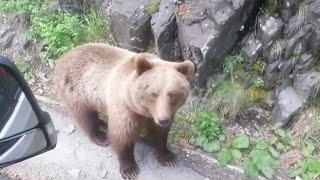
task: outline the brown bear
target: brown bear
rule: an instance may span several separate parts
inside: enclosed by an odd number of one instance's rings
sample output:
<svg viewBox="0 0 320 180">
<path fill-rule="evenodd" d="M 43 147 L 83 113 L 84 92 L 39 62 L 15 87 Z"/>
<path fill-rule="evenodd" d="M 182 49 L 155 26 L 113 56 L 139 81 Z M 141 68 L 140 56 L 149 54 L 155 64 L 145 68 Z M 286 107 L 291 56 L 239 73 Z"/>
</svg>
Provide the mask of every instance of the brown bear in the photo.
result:
<svg viewBox="0 0 320 180">
<path fill-rule="evenodd" d="M 168 133 L 173 122 L 176 111 L 184 104 L 191 90 L 191 83 L 194 77 L 195 69 L 194 65 L 191 61 L 177 62 L 171 62 L 163 60 L 155 55 L 147 53 L 136 53 L 117 47 L 101 43 L 89 43 L 74 48 L 57 59 L 53 75 L 57 93 L 80 127 L 90 138 L 96 145 L 105 146 L 110 142 L 112 147 L 117 154 L 120 165 L 120 172 L 123 178 L 135 178 L 138 174 L 139 170 L 134 157 L 134 146 L 142 130 L 146 128 L 157 152 L 158 158 L 158 162 L 165 166 L 175 164 L 176 157 L 167 147 L 167 141 Z M 99 119 L 99 113 L 106 117 L 105 122 Z M 101 125 L 108 129 L 106 133 L 100 129 Z"/>
</svg>

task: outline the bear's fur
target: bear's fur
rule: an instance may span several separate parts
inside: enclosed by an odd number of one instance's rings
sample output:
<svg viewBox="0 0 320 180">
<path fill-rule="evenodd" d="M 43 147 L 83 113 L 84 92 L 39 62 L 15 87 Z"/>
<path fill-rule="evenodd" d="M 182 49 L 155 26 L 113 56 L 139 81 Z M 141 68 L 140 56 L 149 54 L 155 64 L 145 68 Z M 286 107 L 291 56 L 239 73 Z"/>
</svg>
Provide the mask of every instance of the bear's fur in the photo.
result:
<svg viewBox="0 0 320 180">
<path fill-rule="evenodd" d="M 110 142 L 112 147 L 118 155 L 120 166 L 120 172 L 123 178 L 134 177 L 138 174 L 139 170 L 134 158 L 134 146 L 143 127 L 147 130 L 158 154 L 158 161 L 163 165 L 170 165 L 175 163 L 176 156 L 167 148 L 167 137 L 176 112 L 185 102 L 189 94 L 191 87 L 190 83 L 193 79 L 195 71 L 193 63 L 189 61 L 179 62 L 171 62 L 165 61 L 152 54 L 146 53 L 136 53 L 120 48 L 100 43 L 90 43 L 74 48 L 57 59 L 53 77 L 58 95 L 76 120 L 81 129 L 87 134 L 94 143 L 101 146 L 106 146 Z M 99 119 L 99 113 L 108 118 L 103 121 Z M 103 127 L 108 129 L 107 134 L 98 128 Z"/>
</svg>

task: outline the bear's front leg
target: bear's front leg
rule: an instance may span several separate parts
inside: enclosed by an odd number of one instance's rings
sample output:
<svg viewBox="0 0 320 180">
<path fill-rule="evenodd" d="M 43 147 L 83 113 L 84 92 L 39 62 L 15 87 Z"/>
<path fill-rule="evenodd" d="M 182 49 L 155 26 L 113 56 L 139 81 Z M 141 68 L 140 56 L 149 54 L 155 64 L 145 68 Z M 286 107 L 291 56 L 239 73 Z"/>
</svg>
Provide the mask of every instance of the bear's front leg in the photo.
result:
<svg viewBox="0 0 320 180">
<path fill-rule="evenodd" d="M 133 179 L 137 176 L 139 172 L 139 168 L 135 160 L 134 155 L 134 144 L 132 143 L 128 144 L 125 144 L 121 145 L 116 148 L 116 152 L 118 156 L 118 158 L 120 165 L 120 171 L 122 178 L 127 179 Z"/>
<path fill-rule="evenodd" d="M 164 166 L 173 166 L 175 165 L 177 160 L 177 156 L 167 148 L 167 144 L 168 136 L 170 129 L 170 127 L 161 127 L 154 123 L 153 120 L 150 119 L 150 120 L 148 124 L 148 134 L 152 140 L 152 144 L 155 148 L 157 152 L 157 158 L 159 163 Z"/>
<path fill-rule="evenodd" d="M 117 155 L 120 166 L 120 172 L 123 179 L 132 179 L 136 178 L 139 173 L 139 168 L 135 160 L 134 155 L 134 149 L 135 145 L 139 132 L 139 125 L 134 115 L 127 112 L 122 109 L 118 109 L 117 111 L 110 113 L 116 116 L 109 116 L 108 128 L 111 144 L 113 148 Z"/>
</svg>

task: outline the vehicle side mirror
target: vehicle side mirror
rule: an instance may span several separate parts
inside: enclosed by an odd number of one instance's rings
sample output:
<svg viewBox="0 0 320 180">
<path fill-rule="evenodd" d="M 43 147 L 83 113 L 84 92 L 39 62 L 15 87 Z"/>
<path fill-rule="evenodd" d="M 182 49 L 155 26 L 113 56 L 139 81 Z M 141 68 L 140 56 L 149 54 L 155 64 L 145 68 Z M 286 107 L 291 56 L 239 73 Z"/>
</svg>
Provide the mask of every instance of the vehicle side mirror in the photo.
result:
<svg viewBox="0 0 320 180">
<path fill-rule="evenodd" d="M 49 114 L 41 109 L 36 100 L 35 97 L 27 83 L 13 62 L 6 57 L 0 56 L 0 168 L 19 162 L 53 149 L 55 148 L 57 141 L 57 134 L 51 118 Z"/>
</svg>

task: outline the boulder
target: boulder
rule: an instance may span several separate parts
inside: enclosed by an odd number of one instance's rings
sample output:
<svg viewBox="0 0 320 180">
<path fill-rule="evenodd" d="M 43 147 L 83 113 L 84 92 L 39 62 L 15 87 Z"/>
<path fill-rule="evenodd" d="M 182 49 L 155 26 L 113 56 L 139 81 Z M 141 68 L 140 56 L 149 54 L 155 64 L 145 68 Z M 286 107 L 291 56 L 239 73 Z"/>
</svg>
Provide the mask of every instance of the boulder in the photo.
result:
<svg viewBox="0 0 320 180">
<path fill-rule="evenodd" d="M 211 1 L 209 0 L 186 0 L 184 5 L 179 6 L 177 16 L 178 32 L 179 42 L 181 46 L 182 54 L 184 59 L 191 59 L 196 64 L 197 68 L 195 83 L 196 87 L 204 88 L 206 86 L 206 82 L 209 77 L 214 74 L 214 70 L 220 65 L 224 57 L 228 54 L 235 44 L 238 37 L 238 32 L 248 17 L 248 12 L 251 12 L 252 8 L 255 3 L 253 0 L 235 0 L 230 2 L 230 4 L 224 0 Z"/>
<path fill-rule="evenodd" d="M 179 44 L 178 41 L 177 35 L 176 18 L 175 14 L 176 10 L 176 3 L 171 1 L 172 0 L 162 0 L 159 6 L 159 12 L 156 13 L 152 15 L 151 24 L 151 25 L 153 32 L 155 43 L 157 55 L 158 55 L 165 60 L 173 61 L 177 61 L 181 60 L 182 57 Z"/>
<path fill-rule="evenodd" d="M 253 33 L 251 33 L 248 38 L 245 39 L 245 43 L 244 43 L 242 48 L 241 50 L 241 54 L 245 61 L 245 67 L 247 71 L 256 61 L 259 57 L 260 55 L 260 50 L 262 46 L 262 44 L 259 40 L 255 38 L 255 34 Z"/>
<path fill-rule="evenodd" d="M 293 70 L 295 61 L 292 59 L 291 59 L 281 62 L 278 66 L 279 71 L 280 69 L 280 76 L 282 79 L 286 79 L 292 71 Z"/>
<path fill-rule="evenodd" d="M 297 74 L 294 76 L 293 81 L 289 80 L 289 82 L 285 86 L 281 86 L 277 88 L 276 95 L 276 103 L 274 108 L 272 112 L 272 119 L 276 127 L 281 127 L 285 126 L 299 109 L 303 107 L 306 102 L 312 97 L 316 97 L 320 95 L 319 94 L 318 89 L 320 85 L 320 72 L 312 71 L 302 74 Z"/>
<path fill-rule="evenodd" d="M 280 16 L 285 23 L 288 23 L 289 19 L 293 16 L 295 15 L 296 11 L 297 5 L 302 1 L 300 0 L 299 0 L 300 2 L 299 2 L 296 0 L 280 0 L 282 1 L 278 1 L 279 5 L 279 12 Z"/>
<path fill-rule="evenodd" d="M 301 30 L 289 39 L 286 40 L 286 46 L 284 54 L 284 58 L 287 59 L 291 57 L 293 55 L 294 51 L 299 43 L 300 43 L 301 39 L 306 33 L 302 28 Z"/>
<path fill-rule="evenodd" d="M 263 45 L 264 49 L 268 49 L 274 40 L 277 40 L 282 34 L 284 25 L 283 21 L 279 18 L 274 18 L 273 16 L 263 15 L 258 18 L 258 19 L 257 38 L 260 40 Z"/>
<path fill-rule="evenodd" d="M 293 116 L 295 112 L 296 112 L 303 106 L 303 102 L 300 99 L 300 97 L 296 92 L 292 86 L 289 86 L 281 90 L 277 96 L 276 104 L 273 110 L 272 111 L 272 117 L 271 117 L 273 122 L 276 127 L 282 127 L 286 125 Z"/>
<path fill-rule="evenodd" d="M 279 41 L 275 41 L 270 48 L 267 53 L 265 57 L 268 63 L 270 64 L 276 61 L 282 60 L 280 59 L 284 56 L 283 55 L 285 48 L 285 44 L 283 40 L 277 40 Z"/>
<path fill-rule="evenodd" d="M 305 73 L 311 70 L 312 68 L 313 62 L 314 64 L 315 58 L 311 55 L 313 54 L 305 53 L 301 55 L 295 66 L 295 71 L 300 74 L 301 73 Z"/>
<path fill-rule="evenodd" d="M 306 103 L 309 98 L 317 96 L 319 94 L 318 89 L 320 85 L 320 72 L 312 71 L 302 74 L 296 74 L 294 78 L 294 81 L 293 86 L 300 98 L 303 103 Z"/>
<path fill-rule="evenodd" d="M 280 72 L 279 71 L 278 66 L 280 63 L 279 61 L 275 61 L 275 62 L 266 65 L 265 70 L 263 77 L 265 87 L 269 88 L 273 87 L 276 81 L 278 80 Z"/>
<path fill-rule="evenodd" d="M 152 37 L 151 24 L 150 25 L 151 16 L 147 9 L 153 0 L 138 0 L 134 1 L 128 0 L 117 0 L 111 5 L 110 10 L 111 29 L 114 36 L 116 42 L 120 47 L 136 52 L 142 52 L 146 51 L 150 43 Z"/>
</svg>

